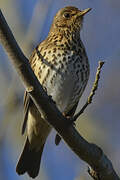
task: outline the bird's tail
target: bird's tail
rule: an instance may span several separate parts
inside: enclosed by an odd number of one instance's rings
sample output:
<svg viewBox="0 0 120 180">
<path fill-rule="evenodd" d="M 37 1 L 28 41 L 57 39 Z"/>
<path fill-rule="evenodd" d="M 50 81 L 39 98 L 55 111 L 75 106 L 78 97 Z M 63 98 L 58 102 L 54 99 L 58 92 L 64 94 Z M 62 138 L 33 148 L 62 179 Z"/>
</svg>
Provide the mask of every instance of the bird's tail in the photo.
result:
<svg viewBox="0 0 120 180">
<path fill-rule="evenodd" d="M 24 174 L 26 172 L 28 173 L 30 177 L 34 178 L 38 175 L 40 167 L 40 163 L 43 150 L 44 145 L 41 147 L 39 151 L 34 150 L 36 149 L 32 149 L 31 150 L 30 145 L 28 138 L 27 137 L 23 151 L 20 157 L 16 167 L 16 172 L 20 175 Z"/>
</svg>

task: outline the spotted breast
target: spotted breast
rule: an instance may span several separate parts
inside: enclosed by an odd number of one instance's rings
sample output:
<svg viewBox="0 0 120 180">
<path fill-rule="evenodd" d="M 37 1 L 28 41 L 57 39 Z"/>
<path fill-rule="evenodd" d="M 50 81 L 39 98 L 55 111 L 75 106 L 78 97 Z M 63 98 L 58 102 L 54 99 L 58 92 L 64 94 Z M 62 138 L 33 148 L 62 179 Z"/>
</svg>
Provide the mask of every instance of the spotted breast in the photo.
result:
<svg viewBox="0 0 120 180">
<path fill-rule="evenodd" d="M 30 64 L 36 76 L 44 88 L 47 92 L 52 97 L 60 111 L 66 116 L 72 116 L 75 111 L 80 98 L 84 90 L 88 80 L 89 76 L 89 65 L 87 55 L 83 44 L 80 38 L 80 31 L 82 27 L 83 21 L 83 17 L 86 13 L 90 11 L 90 8 L 86 9 L 82 11 L 75 7 L 68 6 L 59 10 L 54 18 L 51 26 L 50 31 L 46 39 L 36 47 L 32 54 L 30 58 Z M 27 92 L 25 92 L 24 105 L 24 121 L 22 131 L 23 134 L 27 125 L 27 135 L 25 144 L 24 148 L 17 165 L 16 170 L 18 174 L 24 174 L 26 171 L 30 177 L 35 178 L 38 174 L 39 171 L 41 158 L 45 142 L 51 130 L 51 126 L 44 120 L 42 116 L 38 111 L 35 105 Z"/>
</svg>

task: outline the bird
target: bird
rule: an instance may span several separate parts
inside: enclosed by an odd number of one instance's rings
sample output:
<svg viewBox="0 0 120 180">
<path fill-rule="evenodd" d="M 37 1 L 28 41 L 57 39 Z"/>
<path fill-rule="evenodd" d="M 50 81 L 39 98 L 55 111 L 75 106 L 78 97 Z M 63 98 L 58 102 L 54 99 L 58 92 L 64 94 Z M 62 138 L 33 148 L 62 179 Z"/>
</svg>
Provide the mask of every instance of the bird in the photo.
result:
<svg viewBox="0 0 120 180">
<path fill-rule="evenodd" d="M 47 37 L 34 49 L 29 59 L 29 62 L 34 73 L 38 79 L 42 86 L 49 96 L 51 96 L 56 105 L 59 110 L 65 117 L 69 116 L 73 116 L 77 107 L 80 98 L 83 93 L 88 81 L 90 72 L 90 68 L 88 59 L 86 51 L 83 43 L 80 36 L 80 32 L 82 28 L 83 24 L 84 15 L 88 13 L 92 9 L 89 8 L 82 10 L 72 6 L 68 6 L 60 9 L 55 15 Z M 17 164 L 16 168 L 16 172 L 20 175 L 27 173 L 30 177 L 34 178 L 38 175 L 40 168 L 41 158 L 44 147 L 46 140 L 52 129 L 52 128 L 44 119 L 42 115 L 38 112 L 37 108 L 28 93 L 25 90 L 24 101 L 24 120 L 22 128 L 22 133 L 23 135 L 26 129 L 26 139 L 24 147 Z M 55 141 L 57 145 L 60 140 L 58 133 Z"/>
</svg>

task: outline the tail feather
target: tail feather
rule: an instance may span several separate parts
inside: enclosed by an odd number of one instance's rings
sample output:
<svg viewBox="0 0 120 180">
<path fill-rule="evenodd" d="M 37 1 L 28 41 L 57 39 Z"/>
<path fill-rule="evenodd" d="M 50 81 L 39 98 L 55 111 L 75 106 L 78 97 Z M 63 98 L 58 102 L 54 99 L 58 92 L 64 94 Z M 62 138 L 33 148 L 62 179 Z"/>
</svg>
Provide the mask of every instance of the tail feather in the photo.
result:
<svg viewBox="0 0 120 180">
<path fill-rule="evenodd" d="M 28 138 L 26 139 L 28 140 L 26 140 L 24 148 L 19 160 L 17 165 L 16 168 L 16 172 L 20 175 L 25 173 L 26 172 L 28 173 L 30 177 L 34 178 L 38 175 L 40 167 L 40 163 L 43 150 L 44 144 L 39 151 L 37 151 L 34 149 L 30 149 L 30 144 Z"/>
</svg>

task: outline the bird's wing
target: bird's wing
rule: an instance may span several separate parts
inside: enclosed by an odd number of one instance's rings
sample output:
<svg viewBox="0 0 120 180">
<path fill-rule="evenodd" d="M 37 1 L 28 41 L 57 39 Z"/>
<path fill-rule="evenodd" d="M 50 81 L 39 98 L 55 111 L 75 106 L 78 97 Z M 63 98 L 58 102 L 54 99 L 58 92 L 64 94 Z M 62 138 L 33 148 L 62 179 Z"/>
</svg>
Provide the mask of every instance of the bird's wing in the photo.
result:
<svg viewBox="0 0 120 180">
<path fill-rule="evenodd" d="M 33 102 L 29 95 L 27 91 L 25 91 L 24 96 L 24 118 L 22 119 L 24 119 L 22 127 L 22 136 L 24 134 L 27 122 L 28 117 L 28 113 L 29 109 L 30 106 Z"/>
<path fill-rule="evenodd" d="M 24 104 L 24 116 L 23 120 L 22 131 L 21 130 L 23 136 L 24 133 L 26 128 L 28 116 L 29 107 L 33 104 L 33 102 L 29 95 L 27 91 L 25 91 L 24 96 L 24 100 L 23 98 Z M 29 63 L 32 64 L 32 60 L 34 60 L 35 52 L 36 54 L 36 49 L 34 49 L 29 59 Z"/>
</svg>

